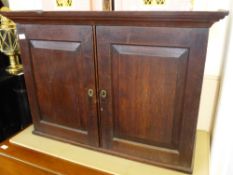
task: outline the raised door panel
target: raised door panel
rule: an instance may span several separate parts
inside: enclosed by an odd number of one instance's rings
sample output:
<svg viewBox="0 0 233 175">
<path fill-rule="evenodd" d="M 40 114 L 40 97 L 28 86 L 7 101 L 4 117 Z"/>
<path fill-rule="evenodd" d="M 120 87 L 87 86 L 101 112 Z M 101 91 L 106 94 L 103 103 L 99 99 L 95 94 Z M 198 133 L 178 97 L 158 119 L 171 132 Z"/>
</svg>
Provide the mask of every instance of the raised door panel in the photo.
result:
<svg viewBox="0 0 233 175">
<path fill-rule="evenodd" d="M 178 136 L 176 132 L 179 128 L 174 122 L 179 122 L 180 116 L 175 113 L 179 113 L 182 101 L 182 98 L 178 98 L 183 92 L 186 67 L 187 63 L 188 50 L 184 48 L 168 48 L 144 46 L 120 45 L 112 45 L 112 80 L 113 94 L 114 138 L 113 142 L 129 141 L 151 145 L 159 145 L 170 148 L 177 149 L 176 141 Z"/>
<path fill-rule="evenodd" d="M 194 145 L 197 114 L 204 66 L 206 44 L 208 31 L 204 29 L 160 28 L 153 27 L 149 28 L 141 27 L 110 27 L 98 26 L 97 32 L 99 84 L 99 88 L 107 91 L 107 98 L 100 98 L 100 107 L 102 134 L 101 143 L 104 148 L 114 152 L 120 152 L 123 156 L 143 161 L 189 172 L 191 171 L 193 149 Z"/>
<path fill-rule="evenodd" d="M 41 134 L 71 142 L 87 144 L 98 146 L 98 136 L 95 91 L 95 78 L 94 61 L 92 27 L 90 26 L 73 26 L 27 25 L 22 25 L 18 27 L 19 33 L 24 33 L 27 39 L 23 40 L 20 40 L 23 61 L 25 69 L 26 82 L 29 93 L 30 103 L 35 126 L 35 132 Z M 92 98 L 88 96 L 88 89 L 92 89 L 94 93 Z M 58 33 L 56 29 L 60 28 Z"/>
</svg>

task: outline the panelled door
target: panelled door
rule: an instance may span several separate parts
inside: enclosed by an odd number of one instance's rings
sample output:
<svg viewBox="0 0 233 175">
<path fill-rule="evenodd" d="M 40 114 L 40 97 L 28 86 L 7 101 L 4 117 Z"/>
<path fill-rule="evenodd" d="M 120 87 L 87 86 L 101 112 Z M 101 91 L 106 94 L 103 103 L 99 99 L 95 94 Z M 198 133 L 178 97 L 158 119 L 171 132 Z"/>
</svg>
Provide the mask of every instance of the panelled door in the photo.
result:
<svg viewBox="0 0 233 175">
<path fill-rule="evenodd" d="M 86 144 L 94 146 L 99 146 L 98 133 L 98 125 L 96 104 L 94 56 L 93 41 L 93 35 L 92 26 L 64 25 L 18 25 L 18 30 L 20 41 L 21 50 L 24 66 L 25 75 L 32 115 L 34 120 L 35 128 L 35 133 L 42 134 L 52 137 L 61 139 L 68 142 Z"/>
<path fill-rule="evenodd" d="M 124 156 L 152 163 L 157 162 L 158 164 L 176 168 L 181 166 L 185 171 L 189 171 L 192 163 L 193 145 L 195 139 L 196 119 L 198 109 L 202 77 L 208 31 L 204 29 L 175 28 L 157 27 L 97 26 L 96 32 L 97 36 L 98 69 L 100 94 L 100 112 L 101 118 L 102 140 L 101 144 L 104 148 L 114 152 L 120 152 Z"/>
</svg>

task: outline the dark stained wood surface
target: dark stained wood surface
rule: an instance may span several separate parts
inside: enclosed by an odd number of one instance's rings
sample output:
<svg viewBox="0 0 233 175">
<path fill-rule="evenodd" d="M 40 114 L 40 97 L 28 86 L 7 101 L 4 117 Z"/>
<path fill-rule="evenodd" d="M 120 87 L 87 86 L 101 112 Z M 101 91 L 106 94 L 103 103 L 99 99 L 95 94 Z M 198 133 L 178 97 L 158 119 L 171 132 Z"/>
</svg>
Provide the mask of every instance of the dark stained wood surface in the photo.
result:
<svg viewBox="0 0 233 175">
<path fill-rule="evenodd" d="M 104 148 L 149 160 L 166 164 L 186 167 L 188 171 L 191 171 L 193 147 L 195 139 L 196 121 L 198 109 L 205 58 L 208 29 L 204 29 L 160 28 L 130 27 L 107 27 L 97 26 L 97 37 L 99 72 L 99 89 L 105 89 L 108 93 L 107 99 L 100 99 L 101 111 L 102 144 Z"/>
<path fill-rule="evenodd" d="M 93 35 L 91 26 L 74 26 L 32 25 L 19 25 L 18 28 L 19 32 L 24 32 L 27 38 L 27 40 L 21 42 L 21 52 L 25 69 L 25 76 L 27 83 L 27 88 L 29 92 L 29 98 L 35 126 L 35 132 L 45 132 L 51 135 L 64 138 L 65 139 L 95 146 L 99 146 L 98 136 L 96 106 L 95 93 L 94 93 L 92 98 L 88 97 L 88 89 L 92 89 L 95 91 L 94 53 L 93 48 Z"/>
<path fill-rule="evenodd" d="M 209 27 L 215 22 L 225 17 L 228 13 L 227 11 L 209 12 L 199 11 L 201 12 L 189 11 L 182 11 L 176 12 L 172 11 L 162 12 L 164 11 L 154 12 L 129 12 L 125 11 L 119 12 L 66 12 L 46 12 L 38 11 L 30 12 L 24 11 L 26 12 L 0 12 L 4 15 L 13 20 L 17 23 L 30 24 L 79 24 L 102 25 L 132 25 L 139 26 L 137 25 L 154 26 L 171 26 L 196 27 Z"/>
<path fill-rule="evenodd" d="M 44 154 L 19 146 L 18 146 L 7 141 L 0 144 L 3 145 L 7 145 L 9 148 L 6 150 L 0 149 L 0 174 L 5 175 L 59 175 L 57 174 L 70 175 L 110 175 L 110 174 L 97 170 L 67 161 Z"/>
<path fill-rule="evenodd" d="M 18 12 L 2 13 L 16 22 L 19 34 L 25 34 L 25 39 L 20 40 L 21 51 L 32 113 L 37 134 L 61 140 L 93 149 L 136 160 L 191 173 L 198 111 L 204 68 L 209 28 L 212 24 L 226 16 L 229 12 L 223 11 L 221 12 Z M 88 89 L 93 89 L 93 98 L 87 95 Z M 107 93 L 105 97 L 100 96 L 104 89 Z"/>
<path fill-rule="evenodd" d="M 157 145 L 161 144 L 165 147 L 176 148 L 171 141 L 178 139 L 173 136 L 174 122 L 179 115 L 174 115 L 175 111 L 181 102 L 176 99 L 181 99 L 177 93 L 182 95 L 187 64 L 188 53 L 188 49 L 182 48 L 160 47 L 152 46 L 134 45 L 123 45 L 119 44 L 111 46 L 112 56 L 111 74 L 112 76 L 112 100 L 114 105 L 113 109 L 114 113 L 112 116 L 114 119 L 115 139 L 120 138 L 148 144 L 149 145 Z M 121 44 L 130 44 L 131 41 L 128 41 Z M 177 88 L 177 86 L 181 86 L 181 88 Z M 180 85 L 177 83 L 183 83 Z M 180 127 L 179 125 L 174 127 Z"/>
</svg>

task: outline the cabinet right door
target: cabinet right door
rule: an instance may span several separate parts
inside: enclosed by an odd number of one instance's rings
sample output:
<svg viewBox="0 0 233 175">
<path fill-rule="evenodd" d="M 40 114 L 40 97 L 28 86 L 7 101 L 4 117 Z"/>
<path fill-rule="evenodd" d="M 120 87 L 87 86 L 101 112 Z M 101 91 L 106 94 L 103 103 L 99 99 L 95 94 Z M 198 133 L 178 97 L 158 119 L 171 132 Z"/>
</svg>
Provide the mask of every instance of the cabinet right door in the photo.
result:
<svg viewBox="0 0 233 175">
<path fill-rule="evenodd" d="M 202 29 L 159 27 L 141 27 L 119 26 L 97 26 L 97 44 L 98 68 L 100 95 L 101 134 L 101 146 L 106 149 L 112 152 L 119 153 L 125 157 L 185 171 L 191 171 L 192 160 L 195 138 L 196 127 L 199 103 L 205 59 L 205 51 L 207 43 L 208 29 Z"/>
</svg>

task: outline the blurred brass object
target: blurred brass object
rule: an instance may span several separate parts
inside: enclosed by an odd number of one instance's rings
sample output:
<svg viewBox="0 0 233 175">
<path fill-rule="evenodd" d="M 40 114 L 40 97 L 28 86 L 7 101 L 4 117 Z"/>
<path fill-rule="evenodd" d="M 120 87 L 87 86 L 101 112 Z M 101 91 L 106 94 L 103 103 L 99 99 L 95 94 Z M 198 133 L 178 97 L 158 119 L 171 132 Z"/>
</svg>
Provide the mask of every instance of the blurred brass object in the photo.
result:
<svg viewBox="0 0 233 175">
<path fill-rule="evenodd" d="M 0 9 L 0 11 L 9 11 L 10 9 L 8 7 L 4 6 Z"/>
<path fill-rule="evenodd" d="M 193 10 L 195 5 L 195 0 L 191 0 L 191 10 Z"/>
<path fill-rule="evenodd" d="M 112 0 L 103 0 L 103 11 L 112 11 Z"/>
<path fill-rule="evenodd" d="M 71 7 L 72 5 L 72 0 L 56 0 L 57 7 Z"/>
<path fill-rule="evenodd" d="M 142 0 L 144 1 L 144 5 L 164 5 L 165 4 L 165 0 Z"/>
<path fill-rule="evenodd" d="M 0 31 L 0 51 L 9 57 L 9 64 L 10 64 L 6 69 L 6 71 L 10 74 L 16 75 L 22 73 L 23 71 L 23 67 L 20 63 L 18 55 L 19 55 L 19 47 L 18 40 L 16 32 L 16 24 L 7 18 L 1 15 L 0 16 L 1 20 Z"/>
<path fill-rule="evenodd" d="M 1 15 L 0 16 L 0 21 L 1 23 L 0 28 L 1 30 L 14 29 L 16 28 L 16 24 L 14 22 L 7 18 Z"/>
</svg>

